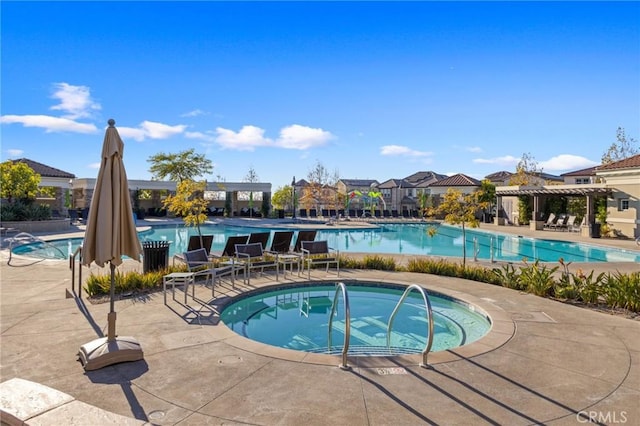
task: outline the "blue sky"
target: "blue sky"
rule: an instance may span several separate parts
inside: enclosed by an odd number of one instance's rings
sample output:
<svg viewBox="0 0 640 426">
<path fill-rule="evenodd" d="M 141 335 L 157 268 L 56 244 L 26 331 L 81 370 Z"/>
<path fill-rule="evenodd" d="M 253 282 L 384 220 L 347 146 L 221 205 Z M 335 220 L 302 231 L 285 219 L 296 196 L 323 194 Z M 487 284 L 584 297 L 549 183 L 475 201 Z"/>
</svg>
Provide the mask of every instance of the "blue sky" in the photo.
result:
<svg viewBox="0 0 640 426">
<path fill-rule="evenodd" d="M 627 137 L 640 137 L 640 2 L 316 2 L 0 2 L 1 13 L 1 160 L 25 157 L 88 178 L 96 177 L 106 120 L 113 117 L 125 144 L 125 165 L 130 179 L 150 179 L 148 157 L 159 152 L 173 153 L 193 148 L 214 162 L 214 172 L 206 180 L 242 181 L 252 167 L 262 182 L 271 182 L 275 188 L 307 175 L 317 161 L 342 178 L 377 179 L 401 178 L 423 169 L 445 174 L 463 173 L 479 179 L 498 170 L 513 171 L 522 154 L 530 153 L 546 173 L 558 174 L 599 164 L 602 154 L 615 140 L 617 126 L 625 127 Z"/>
</svg>

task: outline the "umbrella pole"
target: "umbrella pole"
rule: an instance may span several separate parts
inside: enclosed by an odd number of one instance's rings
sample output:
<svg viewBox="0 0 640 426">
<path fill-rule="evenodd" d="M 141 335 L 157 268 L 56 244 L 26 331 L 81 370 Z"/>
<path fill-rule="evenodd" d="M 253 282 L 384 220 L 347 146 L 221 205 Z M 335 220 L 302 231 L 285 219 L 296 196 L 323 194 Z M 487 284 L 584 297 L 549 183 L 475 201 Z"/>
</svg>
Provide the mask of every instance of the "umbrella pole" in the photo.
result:
<svg viewBox="0 0 640 426">
<path fill-rule="evenodd" d="M 108 314 L 108 327 L 107 340 L 111 341 L 115 340 L 116 336 L 115 330 L 116 322 L 116 313 L 114 308 L 115 296 L 115 265 L 110 261 L 111 278 L 110 287 L 110 311 Z"/>
</svg>

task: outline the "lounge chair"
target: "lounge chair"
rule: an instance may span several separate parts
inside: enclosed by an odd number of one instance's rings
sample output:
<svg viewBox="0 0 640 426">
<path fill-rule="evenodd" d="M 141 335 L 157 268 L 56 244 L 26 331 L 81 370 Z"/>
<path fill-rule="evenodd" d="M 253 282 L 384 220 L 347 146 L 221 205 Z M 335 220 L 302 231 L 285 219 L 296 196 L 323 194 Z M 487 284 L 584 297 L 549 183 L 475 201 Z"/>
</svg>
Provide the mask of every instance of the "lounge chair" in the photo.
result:
<svg viewBox="0 0 640 426">
<path fill-rule="evenodd" d="M 288 253 L 290 252 L 291 242 L 293 238 L 294 231 L 275 231 L 270 248 L 270 251 L 282 254 Z"/>
<path fill-rule="evenodd" d="M 549 226 L 549 229 L 557 230 L 562 229 L 566 226 L 566 223 L 568 219 L 568 215 L 561 214 L 556 221 Z"/>
<path fill-rule="evenodd" d="M 202 245 L 199 235 L 190 236 L 188 244 L 187 251 L 192 251 L 200 248 L 204 248 L 209 255 L 213 241 L 213 235 L 202 235 Z"/>
<path fill-rule="evenodd" d="M 328 218 L 329 216 L 329 210 L 327 209 L 321 209 L 321 216 L 324 218 Z"/>
<path fill-rule="evenodd" d="M 389 218 L 391 217 L 391 213 L 390 211 L 385 209 L 384 211 L 383 209 L 383 217 L 385 218 Z"/>
<path fill-rule="evenodd" d="M 211 277 L 212 296 L 213 298 L 217 278 L 229 275 L 231 276 L 232 285 L 234 285 L 234 277 L 236 272 L 245 268 L 241 265 L 237 265 L 233 263 L 222 266 L 216 267 L 210 261 L 205 249 L 201 248 L 200 249 L 184 252 L 183 256 L 189 272 L 194 273 L 194 278 L 200 276 L 205 276 L 205 286 Z M 185 298 L 188 289 L 185 287 Z M 192 292 L 194 295 L 194 288 Z"/>
<path fill-rule="evenodd" d="M 300 208 L 302 209 L 299 209 L 299 217 L 302 218 L 307 218 L 307 211 L 308 210 Z"/>
<path fill-rule="evenodd" d="M 399 217 L 398 210 L 392 210 L 391 213 L 392 218 L 397 218 Z"/>
<path fill-rule="evenodd" d="M 548 217 L 546 222 L 543 225 L 543 229 L 548 228 L 555 224 L 556 216 L 554 213 L 550 213 L 549 217 Z"/>
<path fill-rule="evenodd" d="M 301 243 L 305 241 L 314 241 L 316 236 L 317 232 L 316 230 L 299 230 L 298 233 L 296 241 L 294 245 L 293 253 L 301 253 Z"/>
<path fill-rule="evenodd" d="M 245 280 L 247 284 L 250 284 L 250 279 L 251 271 L 258 268 L 262 274 L 265 268 L 275 267 L 276 271 L 276 281 L 278 280 L 279 270 L 278 256 L 277 253 L 273 253 L 263 250 L 261 243 L 249 243 L 247 244 L 237 244 L 235 247 L 236 254 L 234 258 L 235 265 L 240 265 L 244 268 Z"/>
<path fill-rule="evenodd" d="M 576 219 L 576 216 L 574 215 L 570 215 L 564 224 L 559 228 L 561 229 L 569 231 L 573 229 L 576 225 L 575 223 Z"/>
<path fill-rule="evenodd" d="M 317 219 L 317 210 L 315 209 L 310 209 L 309 212 L 309 218 L 315 219 L 316 217 Z"/>
<path fill-rule="evenodd" d="M 333 249 L 328 246 L 328 241 L 323 240 L 321 241 L 306 241 L 302 242 L 303 264 L 308 268 L 308 278 L 311 279 L 311 269 L 313 265 L 326 265 L 326 270 L 328 273 L 329 266 L 333 264 L 336 266 L 338 278 L 339 276 L 339 251 Z"/>
<path fill-rule="evenodd" d="M 228 237 L 225 246 L 223 250 L 219 252 L 211 252 L 210 255 L 211 257 L 220 258 L 233 258 L 235 255 L 235 246 L 238 244 L 244 244 L 248 242 L 249 235 L 243 235 L 241 236 L 232 236 Z"/>
<path fill-rule="evenodd" d="M 247 243 L 251 244 L 252 243 L 261 243 L 262 245 L 263 251 L 267 249 L 268 240 L 270 236 L 270 232 L 258 232 L 256 233 L 251 233 L 247 242 Z"/>
</svg>

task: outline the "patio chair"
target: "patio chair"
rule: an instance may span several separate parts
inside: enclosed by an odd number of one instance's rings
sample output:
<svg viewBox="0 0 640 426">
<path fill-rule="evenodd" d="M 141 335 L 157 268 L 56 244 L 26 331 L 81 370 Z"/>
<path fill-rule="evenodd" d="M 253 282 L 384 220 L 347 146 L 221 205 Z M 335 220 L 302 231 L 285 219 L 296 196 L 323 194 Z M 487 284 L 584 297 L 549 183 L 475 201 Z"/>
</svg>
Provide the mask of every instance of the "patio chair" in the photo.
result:
<svg viewBox="0 0 640 426">
<path fill-rule="evenodd" d="M 223 250 L 218 252 L 210 252 L 210 257 L 219 258 L 233 258 L 235 255 L 235 246 L 238 244 L 246 244 L 249 238 L 249 235 L 242 235 L 240 236 L 232 236 L 228 237 L 225 246 Z"/>
<path fill-rule="evenodd" d="M 317 214 L 317 210 L 315 209 L 309 209 L 309 218 L 316 219 L 318 217 Z"/>
<path fill-rule="evenodd" d="M 278 281 L 279 270 L 278 254 L 263 250 L 261 243 L 249 243 L 245 244 L 237 244 L 235 247 L 235 253 L 234 261 L 236 265 L 241 265 L 244 269 L 245 283 L 250 284 L 251 271 L 258 268 L 263 275 L 265 268 L 275 267 L 276 271 L 276 281 Z"/>
<path fill-rule="evenodd" d="M 333 264 L 336 266 L 337 274 L 339 278 L 339 251 L 328 246 L 328 241 L 324 240 L 319 241 L 306 241 L 302 242 L 303 263 L 308 270 L 308 279 L 311 279 L 311 268 L 315 265 L 326 265 L 326 270 L 328 273 L 329 266 Z"/>
<path fill-rule="evenodd" d="M 299 230 L 298 233 L 296 241 L 294 245 L 293 253 L 301 253 L 301 243 L 305 241 L 311 241 L 315 240 L 315 239 L 317 232 L 316 230 Z"/>
<path fill-rule="evenodd" d="M 194 274 L 194 279 L 200 276 L 205 276 L 205 286 L 211 277 L 212 298 L 214 294 L 216 279 L 224 276 L 231 275 L 232 285 L 235 285 L 234 280 L 235 272 L 243 269 L 243 267 L 233 264 L 227 264 L 223 266 L 215 267 L 213 263 L 210 261 L 205 249 L 201 248 L 183 253 L 183 257 L 187 266 L 188 271 Z M 188 288 L 185 288 L 185 293 L 187 292 Z"/>
<path fill-rule="evenodd" d="M 307 218 L 307 211 L 308 210 L 300 208 L 302 209 L 299 209 L 299 217 L 302 218 Z"/>
<path fill-rule="evenodd" d="M 556 221 L 549 226 L 549 229 L 557 230 L 562 229 L 566 226 L 566 223 L 568 219 L 568 216 L 564 214 L 561 214 Z"/>
<path fill-rule="evenodd" d="M 261 243 L 262 245 L 263 251 L 267 249 L 268 240 L 270 236 L 270 232 L 259 232 L 255 233 L 251 233 L 247 242 L 250 244 L 253 243 Z"/>
<path fill-rule="evenodd" d="M 291 242 L 293 238 L 294 231 L 275 231 L 270 247 L 270 251 L 282 254 L 288 253 L 290 252 Z"/>
<path fill-rule="evenodd" d="M 550 228 L 550 226 L 555 224 L 556 215 L 554 213 L 550 213 L 549 217 L 548 217 L 546 222 L 543 225 L 543 229 L 548 228 Z"/>
<path fill-rule="evenodd" d="M 200 235 L 194 235 L 190 236 L 187 248 L 187 252 L 198 250 L 196 249 L 204 248 L 208 256 L 209 255 L 213 241 L 213 235 L 202 235 L 202 241 L 203 245 L 201 245 Z M 173 256 L 172 264 L 173 262 L 174 266 L 176 260 L 186 263 L 186 261 L 184 257 L 184 253 L 178 253 Z"/>
</svg>

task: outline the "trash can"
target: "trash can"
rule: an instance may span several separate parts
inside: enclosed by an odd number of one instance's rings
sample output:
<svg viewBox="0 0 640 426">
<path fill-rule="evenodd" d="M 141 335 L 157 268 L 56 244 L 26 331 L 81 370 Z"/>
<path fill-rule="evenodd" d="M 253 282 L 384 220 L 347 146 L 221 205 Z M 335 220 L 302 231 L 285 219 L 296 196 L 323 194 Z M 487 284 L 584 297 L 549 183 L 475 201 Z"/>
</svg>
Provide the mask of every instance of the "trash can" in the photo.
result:
<svg viewBox="0 0 640 426">
<path fill-rule="evenodd" d="M 595 223 L 595 222 L 591 224 L 591 237 L 594 238 L 600 238 L 601 224 L 599 223 Z"/>
<path fill-rule="evenodd" d="M 164 241 L 142 241 L 143 253 L 143 273 L 159 270 L 168 267 L 169 248 L 170 242 Z"/>
</svg>

